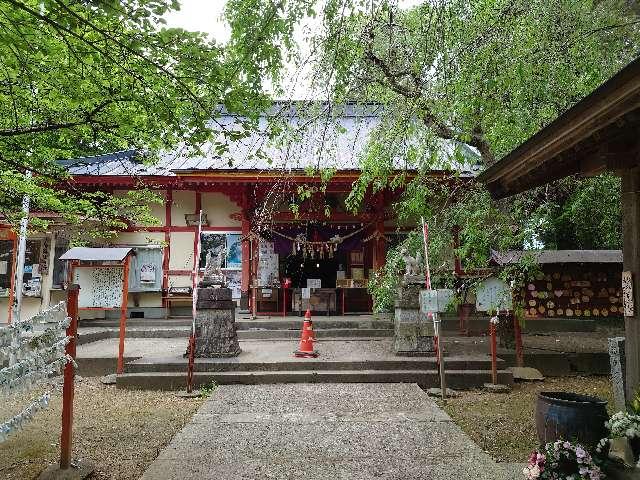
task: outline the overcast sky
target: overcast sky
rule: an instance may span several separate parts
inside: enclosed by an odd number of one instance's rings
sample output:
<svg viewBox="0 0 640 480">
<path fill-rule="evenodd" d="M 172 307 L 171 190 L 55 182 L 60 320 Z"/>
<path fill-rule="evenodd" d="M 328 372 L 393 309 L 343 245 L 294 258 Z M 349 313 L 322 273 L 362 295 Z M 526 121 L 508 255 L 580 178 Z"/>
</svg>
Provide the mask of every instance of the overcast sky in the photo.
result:
<svg viewBox="0 0 640 480">
<path fill-rule="evenodd" d="M 221 19 L 226 0 L 180 0 L 181 6 L 180 11 L 171 12 L 166 18 L 169 26 L 181 27 L 187 30 L 205 32 L 209 34 L 219 42 L 224 42 L 228 39 L 229 33 L 229 28 Z"/>
<path fill-rule="evenodd" d="M 223 43 L 228 40 L 230 30 L 227 24 L 221 18 L 227 0 L 180 0 L 181 9 L 166 16 L 168 26 L 179 27 L 188 30 L 205 32 L 217 41 Z M 305 80 L 305 76 L 310 76 L 309 68 L 299 71 L 293 66 L 289 66 L 288 71 L 292 81 L 287 83 L 292 87 L 285 96 L 290 98 L 303 99 L 322 97 L 322 92 L 311 93 L 309 87 L 310 81 Z M 302 57 L 309 51 L 304 42 L 305 34 L 312 25 L 320 21 L 316 19 L 308 19 L 303 26 L 296 29 L 294 36 L 300 46 Z M 407 8 L 421 3 L 425 0 L 399 0 L 399 6 Z"/>
</svg>

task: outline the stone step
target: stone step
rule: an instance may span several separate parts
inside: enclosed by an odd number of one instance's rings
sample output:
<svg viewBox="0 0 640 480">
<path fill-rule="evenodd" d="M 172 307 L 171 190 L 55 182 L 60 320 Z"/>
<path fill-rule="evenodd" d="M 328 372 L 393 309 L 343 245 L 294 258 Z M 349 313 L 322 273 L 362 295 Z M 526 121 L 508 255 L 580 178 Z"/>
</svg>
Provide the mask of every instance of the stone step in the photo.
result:
<svg viewBox="0 0 640 480">
<path fill-rule="evenodd" d="M 313 318 L 314 329 L 394 329 L 394 322 L 378 320 L 373 320 L 369 317 L 363 319 L 344 317 L 337 319 Z M 282 319 L 274 318 L 266 320 L 259 319 L 253 320 L 239 319 L 235 322 L 238 330 L 260 329 L 265 330 L 295 330 L 300 331 L 303 321 L 303 317 L 293 319 L 289 318 Z M 191 326 L 192 322 L 191 318 L 175 319 L 135 319 L 127 319 L 126 327 L 155 328 L 162 328 Z M 100 320 L 81 320 L 78 327 L 119 328 L 119 320 L 108 319 Z"/>
<path fill-rule="evenodd" d="M 314 328 L 317 339 L 344 338 L 377 338 L 392 337 L 394 333 L 393 329 L 366 329 L 362 328 L 356 329 L 326 329 Z M 254 339 L 269 339 L 278 340 L 299 339 L 300 335 L 300 329 L 284 330 L 250 329 L 245 330 L 237 330 L 239 340 Z"/>
<path fill-rule="evenodd" d="M 228 384 L 267 384 L 290 383 L 415 383 L 425 388 L 440 386 L 439 376 L 436 370 L 317 370 L 315 371 L 210 372 L 194 372 L 194 387 L 209 385 L 213 382 L 221 385 Z M 128 373 L 117 376 L 116 387 L 122 389 L 169 390 L 185 389 L 186 376 L 184 372 Z M 446 375 L 447 387 L 460 390 L 478 388 L 490 381 L 491 375 L 489 370 L 447 370 Z M 498 373 L 498 383 L 510 385 L 514 382 L 510 372 L 501 369 Z"/>
<path fill-rule="evenodd" d="M 314 318 L 313 323 L 314 329 L 394 329 L 394 322 L 382 321 L 377 321 L 369 319 L 363 320 L 339 320 L 318 318 Z M 303 323 L 303 317 L 298 320 L 235 320 L 238 330 L 260 329 L 269 330 L 295 330 L 300 331 Z"/>
<path fill-rule="evenodd" d="M 289 371 L 321 371 L 364 370 L 377 371 L 392 370 L 396 371 L 407 370 L 437 370 L 436 358 L 430 357 L 409 359 L 385 360 L 325 361 L 320 357 L 316 359 L 295 359 L 292 354 L 290 361 L 240 362 L 233 359 L 209 359 L 199 358 L 195 360 L 194 370 L 198 372 L 224 372 L 233 371 L 238 372 Z M 188 363 L 187 358 L 167 357 L 144 357 L 126 364 L 125 369 L 127 373 L 176 372 L 186 372 Z M 456 370 L 490 370 L 491 364 L 489 357 L 445 357 L 445 365 L 447 369 Z M 502 360 L 498 359 L 498 369 L 506 369 L 506 363 Z"/>
<path fill-rule="evenodd" d="M 189 326 L 191 325 L 192 321 L 191 317 L 186 317 L 182 318 L 171 318 L 165 319 L 151 318 L 147 319 L 133 318 L 128 318 L 126 322 L 127 327 L 166 327 Z M 85 319 L 79 321 L 79 327 L 119 328 L 119 319 Z"/>
<path fill-rule="evenodd" d="M 316 337 L 320 339 L 339 339 L 346 338 L 369 339 L 393 337 L 393 329 L 315 329 Z M 191 331 L 191 326 L 186 327 L 155 327 L 151 328 L 133 327 L 128 327 L 126 331 L 126 338 L 185 338 L 189 336 Z M 300 330 L 278 330 L 251 329 L 247 330 L 237 330 L 239 340 L 294 340 L 300 338 Z M 119 329 L 114 327 L 97 330 L 79 330 L 79 345 L 110 338 L 119 338 Z"/>
</svg>

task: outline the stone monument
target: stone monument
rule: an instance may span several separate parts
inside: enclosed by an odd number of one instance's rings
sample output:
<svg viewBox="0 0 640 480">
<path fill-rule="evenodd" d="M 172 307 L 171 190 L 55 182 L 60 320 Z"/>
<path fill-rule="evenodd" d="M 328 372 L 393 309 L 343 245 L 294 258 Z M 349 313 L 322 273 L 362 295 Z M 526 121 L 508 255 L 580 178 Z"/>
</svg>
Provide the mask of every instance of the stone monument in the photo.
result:
<svg viewBox="0 0 640 480">
<path fill-rule="evenodd" d="M 401 252 L 406 265 L 405 272 L 398 290 L 398 297 L 395 303 L 394 336 L 393 351 L 397 356 L 422 356 L 433 355 L 435 351 L 433 322 L 420 312 L 420 305 L 419 300 L 420 290 L 424 288 L 425 279 L 420 252 L 413 258 L 404 248 Z"/>
<path fill-rule="evenodd" d="M 225 277 L 222 271 L 223 260 L 227 250 L 223 247 L 219 247 L 212 252 L 207 252 L 204 276 L 197 290 L 196 316 L 195 323 L 195 351 L 194 356 L 202 358 L 233 357 L 239 355 L 241 351 L 238 340 L 235 321 L 235 303 L 232 299 L 232 290 L 226 287 Z"/>
<path fill-rule="evenodd" d="M 626 411 L 626 373 L 625 366 L 626 362 L 625 349 L 625 337 L 616 337 L 608 339 L 611 373 L 611 377 L 612 387 L 616 408 L 622 411 Z"/>
</svg>

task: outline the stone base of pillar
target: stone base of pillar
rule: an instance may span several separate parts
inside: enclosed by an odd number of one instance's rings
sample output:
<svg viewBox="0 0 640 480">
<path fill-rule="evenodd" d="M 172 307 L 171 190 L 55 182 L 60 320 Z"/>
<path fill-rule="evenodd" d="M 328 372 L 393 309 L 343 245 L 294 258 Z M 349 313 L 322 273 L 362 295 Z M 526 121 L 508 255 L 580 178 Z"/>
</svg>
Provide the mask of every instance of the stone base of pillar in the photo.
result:
<svg viewBox="0 0 640 480">
<path fill-rule="evenodd" d="M 235 304 L 232 300 L 230 288 L 204 288 L 200 287 L 198 291 L 198 297 L 196 307 L 195 332 L 195 349 L 194 356 L 200 358 L 224 358 L 238 356 L 241 352 L 236 331 L 235 316 Z"/>
<path fill-rule="evenodd" d="M 245 311 L 248 312 L 249 310 L 249 292 L 241 292 L 240 303 L 240 309 L 243 313 Z"/>
<path fill-rule="evenodd" d="M 435 347 L 433 323 L 424 318 L 419 309 L 396 308 L 395 312 L 394 327 L 394 335 L 393 350 L 396 355 L 401 356 L 432 356 L 435 352 Z"/>
</svg>

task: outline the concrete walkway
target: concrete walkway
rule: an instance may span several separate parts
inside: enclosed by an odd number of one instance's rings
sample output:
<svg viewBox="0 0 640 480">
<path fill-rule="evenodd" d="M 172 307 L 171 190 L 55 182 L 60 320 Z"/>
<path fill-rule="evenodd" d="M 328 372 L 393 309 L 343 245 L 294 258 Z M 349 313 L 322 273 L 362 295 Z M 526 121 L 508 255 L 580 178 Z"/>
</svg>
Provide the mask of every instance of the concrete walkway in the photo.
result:
<svg viewBox="0 0 640 480">
<path fill-rule="evenodd" d="M 252 479 L 359 480 L 369 479 L 426 480 L 503 480 L 521 478 L 509 466 L 497 464 L 464 434 L 441 409 L 414 384 L 281 384 L 277 385 L 220 386 L 189 423 L 178 433 L 144 474 L 143 480 L 213 479 L 220 480 Z"/>
</svg>

